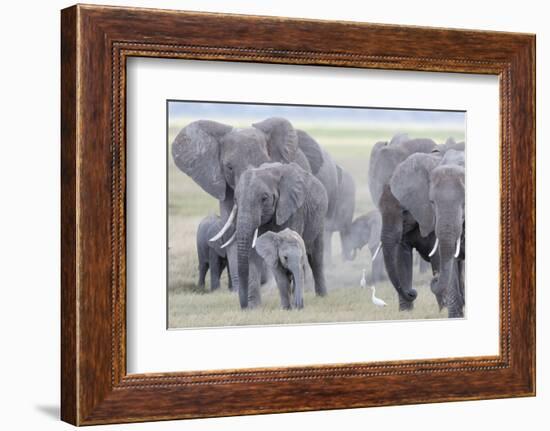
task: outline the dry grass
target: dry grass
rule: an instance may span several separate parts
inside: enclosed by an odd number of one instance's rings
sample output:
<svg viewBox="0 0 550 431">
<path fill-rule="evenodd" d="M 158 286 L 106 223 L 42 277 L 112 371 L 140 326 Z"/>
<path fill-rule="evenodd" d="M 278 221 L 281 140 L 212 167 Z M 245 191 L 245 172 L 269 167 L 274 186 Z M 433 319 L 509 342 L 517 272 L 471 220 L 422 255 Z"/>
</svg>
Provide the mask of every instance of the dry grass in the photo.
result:
<svg viewBox="0 0 550 431">
<path fill-rule="evenodd" d="M 228 291 L 226 273 L 222 276 L 222 286 L 217 292 L 209 293 L 209 276 L 205 293 L 196 287 L 198 276 L 198 265 L 195 242 L 195 232 L 200 221 L 206 214 L 218 212 L 218 202 L 208 195 L 188 177 L 178 170 L 170 159 L 168 170 L 169 192 L 169 218 L 168 289 L 169 327 L 173 328 L 248 325 L 286 324 L 414 319 L 446 318 L 446 312 L 440 312 L 434 297 L 429 290 L 429 274 L 419 274 L 415 265 L 414 284 L 419 293 L 412 312 L 399 312 L 396 292 L 389 282 L 377 284 L 377 295 L 387 302 L 389 306 L 382 308 L 375 307 L 370 300 L 370 289 L 360 289 L 359 284 L 362 268 L 370 268 L 370 253 L 364 248 L 353 262 L 343 262 L 340 257 L 339 237 L 333 236 L 333 263 L 325 268 L 329 295 L 323 299 L 315 297 L 310 273 L 305 294 L 305 308 L 300 311 L 281 311 L 277 291 L 273 281 L 262 287 L 262 305 L 258 309 L 243 311 L 239 309 L 237 295 Z M 342 167 L 353 175 L 357 186 L 356 207 L 356 216 L 365 213 L 373 208 L 367 185 L 368 165 L 370 150 L 376 141 L 390 139 L 393 132 L 386 130 L 347 131 L 339 129 L 309 128 L 297 125 L 311 133 Z M 426 136 L 441 142 L 451 135 L 458 139 L 464 139 L 462 130 L 418 130 L 410 135 L 414 137 Z M 173 140 L 178 129 L 171 128 L 169 142 Z"/>
</svg>

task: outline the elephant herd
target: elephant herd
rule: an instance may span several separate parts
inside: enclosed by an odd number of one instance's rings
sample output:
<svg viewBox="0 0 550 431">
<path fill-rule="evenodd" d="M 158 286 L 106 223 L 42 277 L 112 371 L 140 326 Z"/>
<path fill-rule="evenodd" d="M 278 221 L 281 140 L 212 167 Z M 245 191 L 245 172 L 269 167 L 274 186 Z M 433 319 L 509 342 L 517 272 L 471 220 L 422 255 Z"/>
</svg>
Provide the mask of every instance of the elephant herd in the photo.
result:
<svg viewBox="0 0 550 431">
<path fill-rule="evenodd" d="M 367 245 L 372 254 L 371 285 L 387 275 L 398 294 L 400 311 L 411 309 L 417 294 L 412 285 L 412 252 L 415 248 L 422 258 L 431 264 L 433 277 L 430 285 L 440 308 L 447 307 L 449 317 L 462 317 L 464 307 L 464 144 L 450 139 L 439 145 L 429 139 L 411 139 L 406 135 L 395 135 L 390 142 L 379 142 L 372 148 L 368 177 L 369 191 L 377 209 L 354 218 L 356 189 L 354 180 L 308 133 L 296 129 L 286 118 L 272 117 L 246 128 L 235 128 L 215 121 L 201 120 L 190 123 L 179 132 L 172 144 L 172 156 L 176 166 L 195 181 L 203 190 L 219 201 L 220 215 L 209 215 L 202 220 L 197 231 L 197 250 L 199 261 L 199 285 L 204 288 L 206 272 L 210 269 L 211 289 L 219 288 L 221 274 L 227 267 L 229 288 L 238 292 L 241 309 L 258 307 L 261 303 L 261 286 L 273 273 L 284 309 L 303 308 L 306 260 L 311 268 L 316 296 L 326 296 L 325 263 L 331 261 L 331 234 L 339 232 L 343 259 L 353 261 L 358 250 Z"/>
</svg>

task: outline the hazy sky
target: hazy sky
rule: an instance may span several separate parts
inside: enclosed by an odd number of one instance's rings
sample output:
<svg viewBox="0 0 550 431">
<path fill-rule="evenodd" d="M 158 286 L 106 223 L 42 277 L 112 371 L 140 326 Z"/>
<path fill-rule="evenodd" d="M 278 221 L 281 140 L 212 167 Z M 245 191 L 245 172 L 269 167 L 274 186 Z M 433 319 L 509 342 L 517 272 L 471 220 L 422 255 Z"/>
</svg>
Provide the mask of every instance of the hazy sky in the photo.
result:
<svg viewBox="0 0 550 431">
<path fill-rule="evenodd" d="M 169 116 L 171 120 L 182 117 L 197 119 L 217 119 L 221 118 L 238 120 L 254 118 L 258 120 L 273 116 L 281 116 L 293 121 L 309 122 L 322 121 L 328 121 L 358 123 L 397 123 L 418 124 L 418 126 L 434 126 L 445 125 L 457 127 L 464 127 L 466 113 L 462 111 L 445 111 L 386 109 L 363 107 L 330 107 L 287 105 L 267 105 L 249 104 L 169 101 Z"/>
</svg>

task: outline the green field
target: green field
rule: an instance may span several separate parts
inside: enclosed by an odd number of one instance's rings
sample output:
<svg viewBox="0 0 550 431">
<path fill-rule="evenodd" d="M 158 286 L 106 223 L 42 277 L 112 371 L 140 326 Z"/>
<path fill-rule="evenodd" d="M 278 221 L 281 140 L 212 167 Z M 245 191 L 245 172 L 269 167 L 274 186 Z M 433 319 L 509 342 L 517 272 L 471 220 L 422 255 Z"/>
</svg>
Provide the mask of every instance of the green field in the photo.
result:
<svg viewBox="0 0 550 431">
<path fill-rule="evenodd" d="M 399 312 L 397 295 L 389 282 L 377 284 L 377 295 L 389 304 L 384 308 L 377 308 L 370 301 L 370 289 L 360 289 L 359 284 L 363 267 L 370 269 L 370 253 L 365 247 L 352 262 L 343 262 L 340 257 L 339 237 L 335 234 L 332 239 L 333 251 L 332 264 L 325 267 L 329 295 L 323 299 L 314 296 L 311 273 L 309 274 L 305 295 L 305 309 L 298 311 L 287 311 L 281 310 L 277 291 L 273 281 L 262 287 L 262 306 L 255 310 L 240 311 L 237 295 L 227 290 L 226 272 L 222 279 L 222 289 L 213 293 L 209 293 L 208 276 L 206 291 L 197 289 L 198 265 L 195 242 L 195 233 L 201 219 L 209 213 L 219 213 L 218 202 L 199 187 L 187 176 L 176 168 L 170 157 L 168 171 L 169 190 L 168 317 L 169 328 L 219 326 L 312 323 L 382 320 L 446 318 L 446 311 L 439 312 L 435 298 L 429 289 L 429 273 L 419 274 L 415 264 L 414 283 L 419 292 L 413 312 Z M 373 209 L 367 184 L 369 156 L 372 147 L 378 140 L 389 140 L 396 131 L 368 128 L 346 128 L 342 126 L 323 127 L 294 123 L 296 127 L 308 132 L 328 151 L 339 165 L 353 175 L 356 183 L 356 217 Z M 464 139 L 464 130 L 416 129 L 408 133 L 412 137 L 429 137 L 440 143 L 450 136 L 458 140 Z M 169 129 L 169 146 L 182 125 L 186 123 L 187 119 L 178 119 L 177 125 Z"/>
</svg>

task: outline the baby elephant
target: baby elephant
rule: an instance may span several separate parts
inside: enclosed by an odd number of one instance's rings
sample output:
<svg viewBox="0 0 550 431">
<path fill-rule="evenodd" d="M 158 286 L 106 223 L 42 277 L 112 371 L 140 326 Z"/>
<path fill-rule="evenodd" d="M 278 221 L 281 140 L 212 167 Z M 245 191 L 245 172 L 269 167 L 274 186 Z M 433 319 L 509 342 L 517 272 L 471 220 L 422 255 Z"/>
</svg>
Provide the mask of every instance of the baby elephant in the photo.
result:
<svg viewBox="0 0 550 431">
<path fill-rule="evenodd" d="M 354 219 L 346 235 L 342 237 L 344 256 L 348 256 L 350 261 L 355 259 L 357 251 L 362 249 L 366 244 L 371 253 L 371 260 L 372 264 L 368 282 L 372 284 L 386 279 L 386 273 L 382 251 L 380 247 L 381 241 L 382 218 L 378 210 L 372 210 L 365 214 L 357 217 Z"/>
<path fill-rule="evenodd" d="M 199 287 L 204 289 L 206 273 L 210 269 L 210 281 L 211 290 L 214 291 L 220 287 L 220 278 L 223 271 L 227 265 L 226 250 L 220 247 L 224 243 L 223 238 L 213 242 L 208 240 L 216 235 L 222 227 L 223 223 L 218 215 L 209 215 L 200 222 L 197 232 L 196 241 L 199 265 Z M 231 279 L 228 275 L 229 285 L 229 289 L 231 289 Z"/>
<path fill-rule="evenodd" d="M 306 256 L 306 251 L 304 243 L 300 235 L 296 232 L 288 228 L 278 232 L 266 232 L 257 239 L 255 246 L 256 251 L 264 260 L 273 273 L 279 290 L 281 300 L 281 304 L 284 309 L 290 309 L 293 307 L 297 309 L 303 308 L 304 304 L 303 300 L 304 292 Z"/>
</svg>

